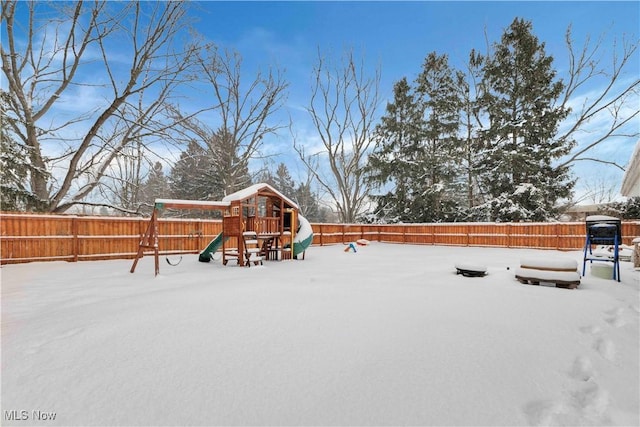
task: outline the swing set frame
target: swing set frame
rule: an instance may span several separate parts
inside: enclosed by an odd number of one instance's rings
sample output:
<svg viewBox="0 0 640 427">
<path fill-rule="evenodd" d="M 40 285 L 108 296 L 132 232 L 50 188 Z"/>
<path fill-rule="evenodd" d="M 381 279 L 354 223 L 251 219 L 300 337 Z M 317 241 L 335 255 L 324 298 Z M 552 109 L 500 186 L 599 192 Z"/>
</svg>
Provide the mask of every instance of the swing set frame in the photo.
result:
<svg viewBox="0 0 640 427">
<path fill-rule="evenodd" d="M 156 277 L 159 273 L 159 245 L 158 218 L 160 210 L 168 208 L 186 210 L 192 210 L 196 209 L 203 210 L 219 210 L 224 211 L 229 208 L 230 203 L 226 202 L 191 201 L 185 200 L 162 199 L 156 199 L 154 205 L 154 209 L 145 233 L 141 237 L 138 250 L 132 266 L 129 272 L 134 273 L 135 269 L 140 258 L 144 257 L 144 252 L 152 249 L 154 258 L 154 269 Z"/>
</svg>

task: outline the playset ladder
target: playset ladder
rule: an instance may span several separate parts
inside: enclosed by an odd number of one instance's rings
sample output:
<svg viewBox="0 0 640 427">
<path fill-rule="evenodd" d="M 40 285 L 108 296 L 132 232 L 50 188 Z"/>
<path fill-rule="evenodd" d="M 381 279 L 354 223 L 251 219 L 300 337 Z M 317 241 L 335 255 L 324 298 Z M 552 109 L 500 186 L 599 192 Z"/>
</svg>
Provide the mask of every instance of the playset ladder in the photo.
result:
<svg viewBox="0 0 640 427">
<path fill-rule="evenodd" d="M 250 266 L 252 262 L 254 265 L 263 264 L 263 258 L 261 255 L 262 250 L 259 244 L 257 233 L 253 231 L 249 231 L 247 232 L 243 232 L 243 237 L 245 257 L 245 265 Z"/>
</svg>

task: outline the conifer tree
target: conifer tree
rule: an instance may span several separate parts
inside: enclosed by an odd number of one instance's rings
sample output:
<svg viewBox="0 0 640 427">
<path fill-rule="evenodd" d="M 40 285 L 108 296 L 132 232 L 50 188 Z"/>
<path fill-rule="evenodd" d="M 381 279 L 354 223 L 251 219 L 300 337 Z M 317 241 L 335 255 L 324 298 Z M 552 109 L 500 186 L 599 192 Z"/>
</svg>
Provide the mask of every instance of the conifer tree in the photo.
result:
<svg viewBox="0 0 640 427">
<path fill-rule="evenodd" d="M 146 180 L 142 185 L 141 192 L 141 196 L 142 202 L 153 205 L 154 200 L 157 198 L 170 198 L 170 188 L 168 179 L 164 173 L 162 163 L 158 162 L 155 162 L 149 172 L 149 174 Z"/>
<path fill-rule="evenodd" d="M 438 55 L 433 51 L 426 58 L 423 64 L 423 69 L 417 80 L 417 93 L 421 95 L 425 116 L 423 136 L 423 149 L 421 185 L 414 190 L 420 204 L 414 207 L 414 219 L 424 222 L 453 220 L 458 207 L 461 189 L 456 178 L 460 172 L 460 163 L 463 152 L 458 132 L 460 125 L 460 110 L 462 105 L 457 88 L 454 73 L 448 62 L 448 55 Z"/>
<path fill-rule="evenodd" d="M 26 184 L 30 167 L 27 150 L 24 146 L 15 142 L 5 130 L 12 126 L 14 119 L 5 114 L 8 98 L 8 94 L 4 91 L 0 91 L 0 127 L 2 130 L 0 133 L 0 210 L 13 211 L 38 210 L 41 204 L 38 200 L 29 190 Z"/>
<path fill-rule="evenodd" d="M 273 186 L 279 191 L 283 194 L 288 197 L 293 197 L 295 188 L 295 184 L 291 176 L 287 167 L 284 163 L 280 163 L 273 178 Z"/>
<path fill-rule="evenodd" d="M 325 210 L 319 205 L 317 194 L 312 191 L 310 183 L 302 183 L 296 188 L 293 198 L 300 208 L 300 210 L 307 220 L 311 222 L 324 222 L 328 219 Z"/>
<path fill-rule="evenodd" d="M 21 211 L 30 210 L 33 206 L 37 205 L 37 201 L 26 188 L 25 184 L 28 172 L 28 166 L 24 160 L 27 157 L 23 148 L 19 145 L 14 143 L 8 139 L 6 133 L 0 134 L 0 210 L 9 211 Z"/>
<path fill-rule="evenodd" d="M 566 109 L 556 106 L 564 86 L 556 77 L 556 73 L 552 66 L 553 58 L 545 53 L 545 47 L 532 32 L 532 24 L 522 19 L 515 19 L 487 59 L 484 68 L 484 92 L 483 103 L 491 123 L 484 135 L 485 141 L 483 185 L 492 198 L 485 207 L 491 220 L 507 221 L 516 220 L 545 220 L 554 215 L 557 200 L 570 196 L 573 184 L 567 167 L 554 167 L 554 161 L 570 152 L 573 142 L 554 138 L 560 123 L 569 113 Z"/>
<path fill-rule="evenodd" d="M 378 220 L 410 222 L 427 222 L 456 220 L 460 193 L 457 177 L 462 151 L 458 134 L 461 103 L 453 72 L 449 65 L 447 56 L 430 53 L 425 59 L 422 71 L 416 81 L 415 89 L 411 88 L 405 77 L 394 85 L 394 102 L 387 105 L 387 110 L 376 130 L 377 146 L 369 161 L 372 182 L 379 188 L 386 188 L 387 194 L 373 196 L 376 203 L 375 214 Z"/>
<path fill-rule="evenodd" d="M 180 199 L 195 200 L 217 200 L 211 197 L 211 193 L 215 186 L 215 180 L 218 178 L 212 173 L 210 161 L 208 159 L 206 150 L 194 141 L 191 141 L 188 145 L 187 149 L 181 154 L 179 159 L 172 168 L 169 181 L 172 197 Z"/>
<path fill-rule="evenodd" d="M 394 101 L 387 104 L 386 112 L 375 130 L 376 145 L 368 160 L 369 178 L 373 188 L 387 192 L 371 196 L 375 204 L 374 216 L 379 220 L 391 222 L 411 221 L 413 217 L 411 211 L 413 190 L 419 178 L 420 162 L 422 155 L 423 121 L 423 110 L 406 78 L 402 79 L 394 84 Z"/>
</svg>

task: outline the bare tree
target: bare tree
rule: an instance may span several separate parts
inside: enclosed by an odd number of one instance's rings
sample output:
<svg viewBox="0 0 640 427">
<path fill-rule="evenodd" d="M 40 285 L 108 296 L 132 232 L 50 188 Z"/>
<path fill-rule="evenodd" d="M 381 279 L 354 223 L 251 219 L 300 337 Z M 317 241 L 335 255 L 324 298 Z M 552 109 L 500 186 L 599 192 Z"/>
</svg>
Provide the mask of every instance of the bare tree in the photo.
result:
<svg viewBox="0 0 640 427">
<path fill-rule="evenodd" d="M 307 154 L 308 148 L 294 140 L 294 148 L 321 188 L 325 190 L 335 204 L 339 220 L 346 223 L 353 223 L 362 212 L 367 200 L 370 184 L 365 180 L 367 156 L 373 144 L 372 137 L 375 117 L 379 102 L 378 92 L 381 70 L 377 67 L 372 77 L 365 76 L 363 60 L 358 65 L 351 50 L 343 56 L 341 64 L 334 68 L 319 52 L 318 61 L 312 73 L 312 96 L 307 110 L 310 115 L 314 128 L 323 144 L 320 151 Z M 314 165 L 313 160 L 319 154 L 328 164 L 329 172 L 325 175 L 322 170 Z"/>
<path fill-rule="evenodd" d="M 197 141 L 199 145 L 207 150 L 213 167 L 219 177 L 224 196 L 250 184 L 249 161 L 260 157 L 260 149 L 265 137 L 278 131 L 283 126 L 272 120 L 277 111 L 283 106 L 288 85 L 279 70 L 270 70 L 265 74 L 259 71 L 252 79 L 243 80 L 242 59 L 238 52 L 227 50 L 222 50 L 215 46 L 209 46 L 198 59 L 198 78 L 204 85 L 203 91 L 211 90 L 214 102 L 206 108 L 215 111 L 215 127 L 194 117 L 186 118 L 176 109 L 174 113 L 179 122 L 178 130 L 184 140 Z"/>
<path fill-rule="evenodd" d="M 572 107 L 573 112 L 567 120 L 572 124 L 562 131 L 558 138 L 566 140 L 579 140 L 581 135 L 588 135 L 589 142 L 576 148 L 559 167 L 580 161 L 592 161 L 610 164 L 620 169 L 624 168 L 613 162 L 588 156 L 588 152 L 601 143 L 619 137 L 635 139 L 640 135 L 637 120 L 639 114 L 638 101 L 640 94 L 640 80 L 637 73 L 637 54 L 639 43 L 638 39 L 630 40 L 623 39 L 619 46 L 617 40 L 613 45 L 611 60 L 609 64 L 604 63 L 601 56 L 602 38 L 592 44 L 591 39 L 587 38 L 581 50 L 575 48 L 571 33 L 571 27 L 568 27 L 565 38 L 569 57 L 569 68 L 561 107 Z M 579 96 L 579 92 L 590 85 L 598 85 L 597 90 L 590 95 Z M 602 118 L 605 126 L 592 126 L 588 129 L 589 125 Z M 628 75 L 628 67 L 636 68 Z"/>
<path fill-rule="evenodd" d="M 585 195 L 584 198 L 588 199 L 593 204 L 606 204 L 614 202 L 619 192 L 619 187 L 616 181 L 612 180 L 611 177 L 595 176 L 584 184 Z"/>
<path fill-rule="evenodd" d="M 16 119 L 9 131 L 28 148 L 30 190 L 41 202 L 41 210 L 62 212 L 81 202 L 98 186 L 114 160 L 127 146 L 146 132 L 151 135 L 152 118 L 167 100 L 193 62 L 198 47 L 191 37 L 187 43 L 182 41 L 188 27 L 185 4 L 181 2 L 143 2 L 113 3 L 97 1 L 87 5 L 83 2 L 55 4 L 27 3 L 6 0 L 2 5 L 2 23 L 6 28 L 6 40 L 1 47 L 2 69 L 8 84 L 10 114 Z M 134 94 L 144 98 L 144 102 L 135 106 L 129 103 Z M 57 153 L 51 155 L 45 145 L 55 145 Z M 130 112 L 142 105 L 142 110 L 132 118 Z M 15 21 L 22 16 L 28 16 L 26 22 Z"/>
</svg>

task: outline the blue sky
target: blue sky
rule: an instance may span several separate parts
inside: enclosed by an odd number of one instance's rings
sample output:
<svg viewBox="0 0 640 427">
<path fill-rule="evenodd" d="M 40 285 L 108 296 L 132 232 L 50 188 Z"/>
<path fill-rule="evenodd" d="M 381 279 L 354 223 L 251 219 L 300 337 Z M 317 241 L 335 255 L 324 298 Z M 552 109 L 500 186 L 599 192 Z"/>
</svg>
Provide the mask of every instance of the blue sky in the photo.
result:
<svg viewBox="0 0 640 427">
<path fill-rule="evenodd" d="M 606 62 L 610 60 L 614 38 L 630 37 L 638 40 L 640 25 L 640 2 L 579 1 L 559 2 L 464 2 L 460 1 L 382 2 L 211 2 L 200 2 L 198 30 L 208 39 L 226 47 L 234 48 L 242 54 L 246 69 L 276 65 L 286 71 L 285 75 L 290 84 L 288 107 L 299 127 L 304 128 L 305 117 L 301 110 L 308 103 L 311 71 L 316 60 L 318 51 L 337 58 L 345 49 L 354 49 L 372 71 L 378 65 L 381 70 L 380 94 L 383 100 L 391 100 L 393 83 L 405 76 L 411 80 L 418 74 L 423 60 L 429 52 L 447 53 L 453 66 L 463 67 L 471 48 L 485 53 L 487 44 L 499 41 L 502 32 L 517 17 L 531 21 L 535 35 L 546 44 L 547 52 L 555 57 L 555 68 L 562 74 L 567 68 L 566 31 L 570 24 L 576 45 L 580 48 L 589 35 L 593 40 L 603 36 L 602 53 Z M 619 188 L 622 172 L 613 167 L 590 163 L 578 163 L 574 171 L 581 180 L 578 190 L 586 184 L 593 186 L 598 175 Z M 601 146 L 593 155 L 626 165 L 636 140 L 623 139 Z M 290 152 L 288 135 L 282 134 L 279 142 L 273 141 L 270 146 L 274 153 L 282 153 L 275 161 L 284 160 L 296 174 L 295 160 L 285 153 Z M 640 61 L 637 56 L 627 78 L 636 78 L 640 73 Z"/>
<path fill-rule="evenodd" d="M 393 84 L 405 76 L 412 81 L 419 72 L 424 58 L 431 52 L 448 55 L 451 66 L 462 69 L 472 48 L 484 54 L 488 43 L 498 42 L 503 32 L 516 17 L 532 22 L 534 34 L 546 45 L 546 51 L 555 58 L 554 65 L 560 76 L 566 73 L 568 61 L 565 39 L 566 30 L 571 25 L 576 47 L 580 48 L 589 35 L 594 41 L 602 37 L 601 55 L 604 62 L 611 61 L 615 38 L 619 41 L 624 37 L 637 41 L 640 36 L 640 1 L 613 2 L 609 1 L 530 2 L 510 1 L 495 2 L 477 1 L 346 2 L 340 1 L 239 2 L 235 1 L 202 1 L 191 3 L 191 16 L 196 19 L 195 28 L 205 39 L 225 48 L 237 50 L 243 58 L 243 71 L 247 80 L 253 80 L 256 70 L 276 67 L 284 71 L 284 77 L 289 83 L 287 103 L 277 119 L 285 126 L 291 117 L 298 140 L 307 146 L 318 144 L 306 110 L 310 98 L 311 74 L 319 53 L 336 61 L 345 50 L 353 50 L 357 59 L 363 59 L 370 76 L 378 66 L 381 72 L 379 116 L 383 114 L 386 102 L 392 99 Z M 292 148 L 292 137 L 287 129 L 282 129 L 279 135 L 264 139 L 263 152 L 270 157 L 274 169 L 280 161 L 286 163 L 297 182 L 307 175 L 304 167 Z M 580 161 L 573 169 L 579 180 L 576 190 L 579 199 L 587 187 L 602 185 L 601 180 L 618 192 L 624 172 L 612 166 Z M 80 85 L 70 90 L 56 106 L 56 115 L 62 118 L 67 114 L 90 111 L 97 103 L 106 102 L 97 87 Z M 620 138 L 601 145 L 589 155 L 623 165 L 629 161 L 636 139 Z M 636 53 L 624 79 L 637 80 L 640 75 L 640 52 Z M 189 101 L 196 105 L 210 104 L 210 96 L 197 94 Z M 125 45 L 111 52 L 111 59 L 126 55 L 129 51 Z M 168 162 L 179 157 L 179 152 L 171 152 L 164 158 Z M 598 84 L 585 88 L 584 96 L 591 90 L 598 93 Z M 592 135 L 582 134 L 580 144 L 588 143 Z M 636 133 L 640 127 L 640 117 L 631 124 Z M 640 95 L 636 95 L 633 108 L 640 109 Z M 205 116 L 204 120 L 215 126 L 215 116 Z M 48 7 L 41 3 L 40 18 Z M 94 78 L 92 70 L 88 68 L 89 79 Z M 185 90 L 185 95 L 194 96 L 194 92 Z M 594 122 L 593 127 L 604 125 Z"/>
</svg>

